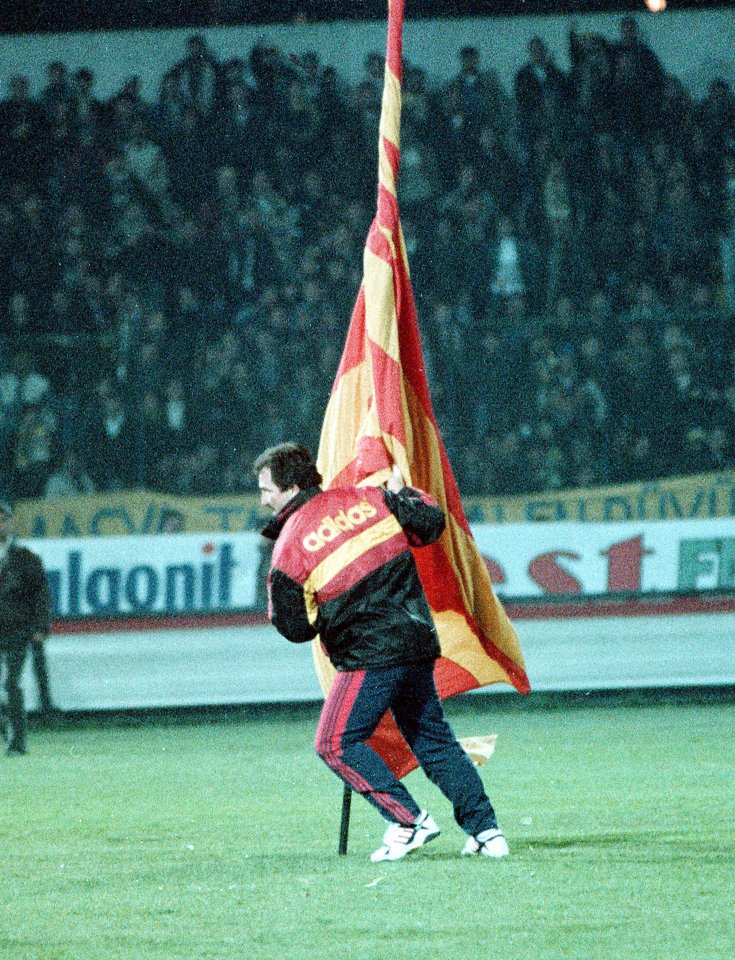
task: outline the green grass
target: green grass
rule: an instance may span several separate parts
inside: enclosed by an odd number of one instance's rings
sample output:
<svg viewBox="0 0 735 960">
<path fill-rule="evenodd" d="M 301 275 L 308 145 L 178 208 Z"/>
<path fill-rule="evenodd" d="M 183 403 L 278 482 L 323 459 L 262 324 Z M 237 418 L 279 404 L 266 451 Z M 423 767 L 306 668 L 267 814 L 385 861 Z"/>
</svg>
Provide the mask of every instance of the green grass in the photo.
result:
<svg viewBox="0 0 735 960">
<path fill-rule="evenodd" d="M 498 747 L 482 774 L 511 845 L 512 857 L 502 862 L 458 857 L 464 839 L 444 800 L 418 771 L 406 781 L 443 827 L 442 837 L 412 858 L 397 864 L 371 865 L 368 855 L 382 836 L 382 820 L 361 798 L 354 798 L 348 857 L 336 857 L 342 787 L 311 751 L 317 709 L 252 709 L 206 717 L 86 720 L 32 731 L 27 758 L 0 758 L 0 957 L 4 960 L 484 960 L 608 960 L 709 960 L 734 956 L 735 823 L 732 794 L 735 783 L 735 705 L 729 702 L 537 707 L 520 698 L 485 697 L 452 701 L 447 706 L 458 735 L 498 732 Z"/>
</svg>

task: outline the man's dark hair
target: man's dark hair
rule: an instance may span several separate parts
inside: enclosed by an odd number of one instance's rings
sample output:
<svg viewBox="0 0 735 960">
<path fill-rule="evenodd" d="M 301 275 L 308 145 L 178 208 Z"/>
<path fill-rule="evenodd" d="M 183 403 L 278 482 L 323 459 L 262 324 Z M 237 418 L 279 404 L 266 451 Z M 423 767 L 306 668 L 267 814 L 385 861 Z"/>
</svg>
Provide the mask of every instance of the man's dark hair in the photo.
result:
<svg viewBox="0 0 735 960">
<path fill-rule="evenodd" d="M 292 442 L 287 442 L 266 449 L 255 461 L 253 465 L 253 471 L 256 476 L 264 469 L 270 469 L 273 482 L 281 490 L 286 490 L 295 485 L 302 489 L 322 486 L 322 478 L 316 467 L 312 454 L 306 447 Z"/>
</svg>

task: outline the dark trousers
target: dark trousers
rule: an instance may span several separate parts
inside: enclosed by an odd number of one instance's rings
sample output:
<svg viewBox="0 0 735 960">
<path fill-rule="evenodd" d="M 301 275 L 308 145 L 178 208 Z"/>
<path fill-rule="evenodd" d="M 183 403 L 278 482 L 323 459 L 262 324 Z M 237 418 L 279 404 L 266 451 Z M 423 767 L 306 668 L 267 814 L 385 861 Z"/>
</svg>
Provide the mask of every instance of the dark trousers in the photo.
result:
<svg viewBox="0 0 735 960">
<path fill-rule="evenodd" d="M 54 709 L 53 701 L 51 696 L 47 662 L 44 642 L 31 642 L 31 648 L 34 675 L 36 679 L 40 704 L 40 711 L 42 715 L 48 715 L 52 713 Z"/>
<path fill-rule="evenodd" d="M 423 770 L 452 804 L 456 821 L 471 836 L 497 826 L 495 814 L 476 769 L 456 738 L 446 718 L 434 684 L 433 662 L 359 671 L 338 672 L 323 708 L 315 742 L 317 753 L 338 776 L 375 806 L 387 820 L 407 825 L 415 821 L 421 811 L 414 799 L 381 758 L 366 742 L 371 737 L 383 715 L 389 710 Z"/>
<path fill-rule="evenodd" d="M 26 717 L 23 691 L 20 682 L 30 637 L 23 632 L 0 637 L 0 661 L 4 674 L 4 701 L 2 705 L 3 720 L 5 720 L 7 745 L 12 749 L 24 750 L 26 743 Z"/>
</svg>

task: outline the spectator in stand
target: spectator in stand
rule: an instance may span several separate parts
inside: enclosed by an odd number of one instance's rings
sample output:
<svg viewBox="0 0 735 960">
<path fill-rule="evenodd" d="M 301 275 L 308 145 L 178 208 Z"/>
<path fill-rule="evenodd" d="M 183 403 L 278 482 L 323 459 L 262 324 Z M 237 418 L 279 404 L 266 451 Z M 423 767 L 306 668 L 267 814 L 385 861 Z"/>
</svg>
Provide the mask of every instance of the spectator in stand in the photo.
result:
<svg viewBox="0 0 735 960">
<path fill-rule="evenodd" d="M 579 32 L 574 23 L 569 32 L 569 51 L 572 68 L 569 78 L 568 87 L 580 120 L 586 128 L 596 133 L 611 133 L 615 127 L 615 79 L 614 74 L 615 54 L 613 46 L 602 36 L 591 31 Z"/>
<path fill-rule="evenodd" d="M 439 190 L 439 173 L 433 152 L 429 148 L 420 138 L 417 130 L 408 124 L 404 124 L 401 136 L 401 174 L 399 182 L 399 198 L 404 216 L 415 219 L 422 231 L 427 230 Z"/>
<path fill-rule="evenodd" d="M 12 76 L 8 82 L 9 96 L 0 102 L 0 175 L 3 181 L 11 184 L 24 183 L 33 184 L 41 181 L 44 173 L 44 141 L 46 122 L 43 109 L 31 96 L 29 81 L 25 76 Z"/>
<path fill-rule="evenodd" d="M 92 418 L 89 428 L 85 446 L 90 452 L 91 478 L 99 491 L 117 491 L 136 486 L 139 481 L 135 427 L 126 411 L 122 396 L 117 391 L 102 396 L 101 407 Z"/>
<path fill-rule="evenodd" d="M 94 140 L 100 136 L 105 125 L 106 119 L 106 111 L 102 101 L 94 94 L 95 77 L 93 71 L 88 68 L 84 67 L 76 71 L 73 78 L 72 99 L 74 111 L 74 120 L 76 128 L 80 136 L 87 135 Z"/>
<path fill-rule="evenodd" d="M 404 68 L 403 79 L 402 104 L 402 118 L 405 118 L 405 123 L 410 125 L 418 131 L 420 142 L 425 142 L 434 157 L 436 152 L 432 139 L 433 107 L 433 99 L 430 93 L 427 76 L 424 70 L 407 62 Z"/>
<path fill-rule="evenodd" d="M 509 216 L 501 216 L 497 218 L 495 238 L 488 251 L 487 264 L 487 289 L 496 301 L 495 309 L 499 314 L 504 311 L 506 302 L 517 297 L 522 297 L 530 301 L 532 313 L 541 305 L 543 288 L 541 259 L 537 247 L 530 239 L 522 237 Z"/>
<path fill-rule="evenodd" d="M 694 200 L 688 178 L 684 177 L 670 182 L 665 191 L 660 212 L 655 222 L 653 239 L 657 255 L 663 261 L 664 274 L 670 277 L 683 272 L 694 280 L 706 277 L 708 239 L 702 214 Z"/>
<path fill-rule="evenodd" d="M 212 443 L 200 442 L 192 452 L 185 456 L 182 469 L 178 477 L 176 493 L 192 496 L 205 496 L 219 493 L 224 491 L 223 469 L 219 448 Z"/>
<path fill-rule="evenodd" d="M 385 73 L 385 59 L 382 53 L 373 51 L 366 55 L 363 65 L 363 73 L 359 86 L 364 86 L 371 91 L 373 97 L 379 104 L 382 97 Z"/>
<path fill-rule="evenodd" d="M 42 302 L 58 277 L 57 267 L 58 259 L 52 246 L 52 214 L 50 205 L 45 202 L 38 191 L 34 188 L 22 188 L 18 192 L 19 202 L 17 230 L 14 240 L 12 271 L 18 289 L 23 290 L 30 298 L 32 303 Z"/>
<path fill-rule="evenodd" d="M 309 169 L 317 169 L 323 148 L 320 138 L 320 117 L 318 104 L 308 95 L 306 85 L 299 79 L 293 78 L 287 87 L 285 100 L 273 119 L 273 133 L 279 148 L 285 147 L 289 149 L 292 162 L 289 166 L 289 174 L 293 181 L 300 181 Z"/>
<path fill-rule="evenodd" d="M 209 130 L 195 107 L 189 104 L 185 108 L 171 132 L 160 144 L 164 156 L 173 199 L 187 210 L 195 210 L 211 193 L 213 160 L 217 150 L 217 144 L 212 142 Z M 177 121 L 172 116 L 169 121 L 173 124 Z"/>
<path fill-rule="evenodd" d="M 731 314 L 735 314 L 735 151 L 727 153 L 724 157 L 719 220 L 720 253 L 722 266 L 723 285 L 726 304 Z"/>
<path fill-rule="evenodd" d="M 548 272 L 546 283 L 546 309 L 551 311 L 561 295 L 568 294 L 579 295 L 586 292 L 590 267 L 585 248 L 579 235 L 573 192 L 564 164 L 560 158 L 551 161 L 543 186 L 543 209 L 545 244 L 547 251 Z"/>
<path fill-rule="evenodd" d="M 22 408 L 32 404 L 40 404 L 49 394 L 51 389 L 49 380 L 37 370 L 35 361 L 31 353 L 24 349 L 20 349 L 13 355 L 11 369 L 0 376 L 0 408 L 3 412 L 3 418 L 17 418 Z"/>
<path fill-rule="evenodd" d="M 38 100 L 49 119 L 53 117 L 59 106 L 70 107 L 74 98 L 74 90 L 72 81 L 66 64 L 60 61 L 53 61 L 47 65 L 47 82 L 40 94 Z"/>
<path fill-rule="evenodd" d="M 195 109 L 200 116 L 208 117 L 214 108 L 219 91 L 218 87 L 219 77 L 219 63 L 202 35 L 196 34 L 186 39 L 186 56 L 172 69 L 172 75 L 177 82 L 186 102 Z"/>
<path fill-rule="evenodd" d="M 190 105 L 184 92 L 181 75 L 171 68 L 162 77 L 157 97 L 151 111 L 152 127 L 156 135 L 157 142 L 163 147 L 173 143 L 181 126 L 184 113 Z"/>
<path fill-rule="evenodd" d="M 523 443 L 517 432 L 511 431 L 499 436 L 491 435 L 488 440 L 485 456 L 485 468 L 488 472 L 487 492 L 493 495 L 502 495 L 529 492 L 528 466 L 525 460 Z"/>
<path fill-rule="evenodd" d="M 180 510 L 173 508 L 168 508 L 162 511 L 159 527 L 157 532 L 163 534 L 172 534 L 185 532 L 186 524 L 184 515 Z"/>
<path fill-rule="evenodd" d="M 124 155 L 125 165 L 135 182 L 142 190 L 144 199 L 160 203 L 164 202 L 168 184 L 163 154 L 159 146 L 154 143 L 145 120 L 139 119 L 133 123 L 130 138 L 124 147 Z"/>
<path fill-rule="evenodd" d="M 664 79 L 665 75 L 659 59 L 644 39 L 639 29 L 637 19 L 633 16 L 624 16 L 620 22 L 620 36 L 615 48 L 615 91 L 617 103 L 618 127 L 625 137 L 640 138 L 659 124 Z"/>
<path fill-rule="evenodd" d="M 223 165 L 235 167 L 242 185 L 248 184 L 252 176 L 258 146 L 258 133 L 262 128 L 263 118 L 256 109 L 255 91 L 240 77 L 229 81 L 224 89 L 222 104 L 213 116 L 213 131 L 218 143 L 218 159 Z"/>
<path fill-rule="evenodd" d="M 3 325 L 5 334 L 14 341 L 32 336 L 38 332 L 38 321 L 33 310 L 28 295 L 23 292 L 15 292 L 9 299 L 7 309 L 7 318 Z"/>
<path fill-rule="evenodd" d="M 11 488 L 16 499 L 41 497 L 53 469 L 56 455 L 55 441 L 56 419 L 51 409 L 46 403 L 28 403 L 20 412 L 13 452 Z"/>
<path fill-rule="evenodd" d="M 487 123 L 480 131 L 477 144 L 476 163 L 478 186 L 491 199 L 495 209 L 507 215 L 513 215 L 522 205 L 521 173 L 517 158 L 508 146 L 496 127 Z"/>
<path fill-rule="evenodd" d="M 520 136 L 527 149 L 541 132 L 549 131 L 554 135 L 559 134 L 567 88 L 567 79 L 554 63 L 543 40 L 539 37 L 533 37 L 528 44 L 529 61 L 520 68 L 515 77 L 514 88 Z"/>
<path fill-rule="evenodd" d="M 699 106 L 697 111 L 708 141 L 720 152 L 735 150 L 735 96 L 729 84 L 723 78 L 718 77 L 711 82 L 708 93 Z"/>
<path fill-rule="evenodd" d="M 72 497 L 90 495 L 95 492 L 95 486 L 86 470 L 77 450 L 67 449 L 59 465 L 50 475 L 44 489 L 43 495 L 45 500 L 51 500 L 66 497 Z"/>
<path fill-rule="evenodd" d="M 480 52 L 477 47 L 469 45 L 463 47 L 459 53 L 459 69 L 448 85 L 445 96 L 445 105 L 451 105 L 451 121 L 453 125 L 461 127 L 466 137 L 474 144 L 479 136 L 480 131 L 487 123 L 491 123 L 501 133 L 505 133 L 508 129 L 513 108 L 495 69 L 482 69 Z"/>
</svg>

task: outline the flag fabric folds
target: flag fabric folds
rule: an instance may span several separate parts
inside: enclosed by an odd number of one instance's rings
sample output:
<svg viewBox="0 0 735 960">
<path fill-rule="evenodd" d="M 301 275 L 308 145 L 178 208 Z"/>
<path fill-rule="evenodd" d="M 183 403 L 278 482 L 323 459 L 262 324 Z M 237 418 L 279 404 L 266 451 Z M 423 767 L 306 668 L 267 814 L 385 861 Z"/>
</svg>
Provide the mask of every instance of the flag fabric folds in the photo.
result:
<svg viewBox="0 0 735 960">
<path fill-rule="evenodd" d="M 317 460 L 325 487 L 384 483 L 394 462 L 410 485 L 429 491 L 446 511 L 447 529 L 437 543 L 415 551 L 415 559 L 441 641 L 442 655 L 435 667 L 436 688 L 442 698 L 500 681 L 510 684 L 523 694 L 530 689 L 518 636 L 494 593 L 485 564 L 472 537 L 432 408 L 399 214 L 397 187 L 400 159 L 400 128 L 404 0 L 392 0 L 389 6 L 386 66 L 379 135 L 379 178 L 377 212 L 370 228 L 364 252 L 363 277 L 324 419 Z M 390 716 L 386 716 L 370 743 L 400 777 L 418 765 Z M 335 673 L 316 638 L 313 649 L 316 670 L 324 693 L 328 692 Z"/>
</svg>

